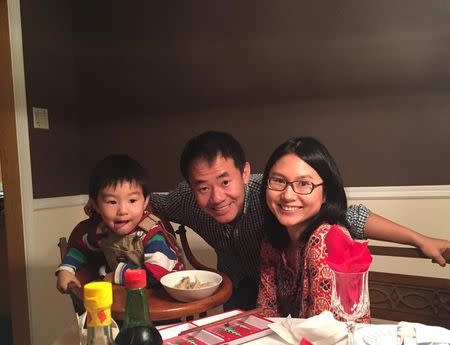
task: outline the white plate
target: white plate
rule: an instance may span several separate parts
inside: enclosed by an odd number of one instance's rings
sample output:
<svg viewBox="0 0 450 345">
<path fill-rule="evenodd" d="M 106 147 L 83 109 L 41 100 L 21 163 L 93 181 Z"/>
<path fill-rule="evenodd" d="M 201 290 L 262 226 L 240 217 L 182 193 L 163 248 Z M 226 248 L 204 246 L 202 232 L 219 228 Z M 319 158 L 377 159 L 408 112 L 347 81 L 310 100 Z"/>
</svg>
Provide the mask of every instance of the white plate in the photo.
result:
<svg viewBox="0 0 450 345">
<path fill-rule="evenodd" d="M 396 333 L 397 325 L 369 325 L 364 327 L 358 328 L 355 333 L 355 343 L 359 345 L 397 345 L 396 337 Z"/>
</svg>

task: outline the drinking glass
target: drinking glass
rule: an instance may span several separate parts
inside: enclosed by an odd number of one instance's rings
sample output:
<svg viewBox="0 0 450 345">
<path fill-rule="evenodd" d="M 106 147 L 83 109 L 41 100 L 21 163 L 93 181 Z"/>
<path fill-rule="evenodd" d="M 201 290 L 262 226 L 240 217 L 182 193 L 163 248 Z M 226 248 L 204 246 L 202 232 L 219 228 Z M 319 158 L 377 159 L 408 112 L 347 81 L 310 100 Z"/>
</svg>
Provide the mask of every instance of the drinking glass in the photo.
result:
<svg viewBox="0 0 450 345">
<path fill-rule="evenodd" d="M 368 311 L 370 306 L 368 288 L 368 271 L 353 273 L 338 272 L 331 269 L 332 275 L 332 292 L 331 301 L 332 307 L 336 315 L 340 317 L 346 321 L 348 336 L 347 345 L 353 345 L 353 339 L 355 324 L 355 320 L 365 315 Z"/>
</svg>

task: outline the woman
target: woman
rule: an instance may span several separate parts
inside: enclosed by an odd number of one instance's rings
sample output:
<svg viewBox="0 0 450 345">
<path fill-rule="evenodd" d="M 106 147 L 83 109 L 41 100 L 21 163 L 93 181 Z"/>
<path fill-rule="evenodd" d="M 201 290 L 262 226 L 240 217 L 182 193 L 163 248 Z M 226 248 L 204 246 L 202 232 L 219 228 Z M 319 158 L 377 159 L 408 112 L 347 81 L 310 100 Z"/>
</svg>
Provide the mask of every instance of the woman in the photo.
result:
<svg viewBox="0 0 450 345">
<path fill-rule="evenodd" d="M 348 236 L 346 216 L 347 202 L 342 180 L 336 164 L 326 148 L 317 140 L 307 137 L 300 137 L 290 139 L 278 147 L 269 158 L 264 173 L 262 195 L 266 200 L 265 206 L 266 210 L 265 228 L 267 232 L 267 240 L 263 242 L 261 250 L 261 274 L 258 305 L 264 308 L 266 316 L 288 316 L 305 318 L 318 314 L 324 310 L 331 310 L 331 272 L 325 261 L 326 254 L 325 238 L 331 225 L 336 225 Z M 371 318 L 367 315 L 358 322 L 367 322 Z"/>
</svg>

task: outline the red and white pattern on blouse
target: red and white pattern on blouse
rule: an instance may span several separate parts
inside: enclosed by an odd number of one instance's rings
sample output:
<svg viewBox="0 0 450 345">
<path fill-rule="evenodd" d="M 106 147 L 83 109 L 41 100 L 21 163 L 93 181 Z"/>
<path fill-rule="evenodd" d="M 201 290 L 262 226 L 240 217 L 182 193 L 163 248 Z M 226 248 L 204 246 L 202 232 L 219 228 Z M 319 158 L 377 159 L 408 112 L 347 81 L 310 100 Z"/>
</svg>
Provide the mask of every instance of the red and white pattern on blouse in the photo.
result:
<svg viewBox="0 0 450 345">
<path fill-rule="evenodd" d="M 331 226 L 330 224 L 322 224 L 310 236 L 304 249 L 304 257 L 300 260 L 299 269 L 304 270 L 296 274 L 303 273 L 302 279 L 292 279 L 291 284 L 299 284 L 297 292 L 301 295 L 301 306 L 292 306 L 291 311 L 291 317 L 307 318 L 319 314 L 324 310 L 328 310 L 332 311 L 331 304 L 331 300 L 332 278 L 330 269 L 325 260 L 327 253 L 325 238 Z M 261 248 L 261 263 L 260 284 L 257 305 L 264 308 L 264 316 L 271 317 L 287 316 L 279 314 L 280 306 L 277 296 L 284 295 L 283 291 L 280 291 L 280 287 L 286 286 L 286 281 L 282 284 L 277 284 L 277 269 L 291 270 L 286 264 L 285 253 L 273 248 L 269 242 L 264 241 Z M 370 311 L 365 316 L 356 321 L 366 323 L 370 322 Z M 338 226 L 342 231 L 350 237 L 348 230 L 344 227 Z M 301 251 L 303 246 L 299 245 L 299 251 Z M 295 287 L 291 286 L 289 290 L 293 290 Z"/>
</svg>

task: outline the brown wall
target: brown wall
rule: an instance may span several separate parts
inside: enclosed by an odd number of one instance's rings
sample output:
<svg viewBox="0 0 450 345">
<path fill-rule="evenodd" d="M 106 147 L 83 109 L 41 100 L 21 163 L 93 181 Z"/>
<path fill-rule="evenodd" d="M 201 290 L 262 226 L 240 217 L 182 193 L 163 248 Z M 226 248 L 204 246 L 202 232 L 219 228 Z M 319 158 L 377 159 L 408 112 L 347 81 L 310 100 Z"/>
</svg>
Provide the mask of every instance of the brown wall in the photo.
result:
<svg viewBox="0 0 450 345">
<path fill-rule="evenodd" d="M 77 72 L 75 68 L 75 58 L 73 49 L 74 33 L 72 20 L 73 10 L 70 5 L 71 1 L 46 1 L 38 2 L 31 0 L 22 0 L 21 5 L 21 12 L 25 74 L 32 171 L 33 191 L 35 198 L 79 194 L 82 189 L 80 178 L 81 168 L 80 134 L 77 95 Z M 49 116 L 50 130 L 34 129 L 32 107 L 48 108 Z"/>
<path fill-rule="evenodd" d="M 51 132 L 30 129 L 32 155 L 34 196 L 42 197 L 84 193 L 88 171 L 97 159 L 110 152 L 128 152 L 144 163 L 150 170 L 153 190 L 162 191 L 172 188 L 179 179 L 178 160 L 182 146 L 191 136 L 208 129 L 219 129 L 231 132 L 242 142 L 255 171 L 261 171 L 268 156 L 276 145 L 292 135 L 314 135 L 330 148 L 341 168 L 347 186 L 411 185 L 449 184 L 450 175 L 450 52 L 447 47 L 450 34 L 450 4 L 445 1 L 402 0 L 369 2 L 353 1 L 301 1 L 155 2 L 123 7 L 77 4 L 63 1 L 49 13 L 38 8 L 31 0 L 23 0 L 24 48 L 26 59 L 28 106 L 49 106 Z"/>
</svg>

